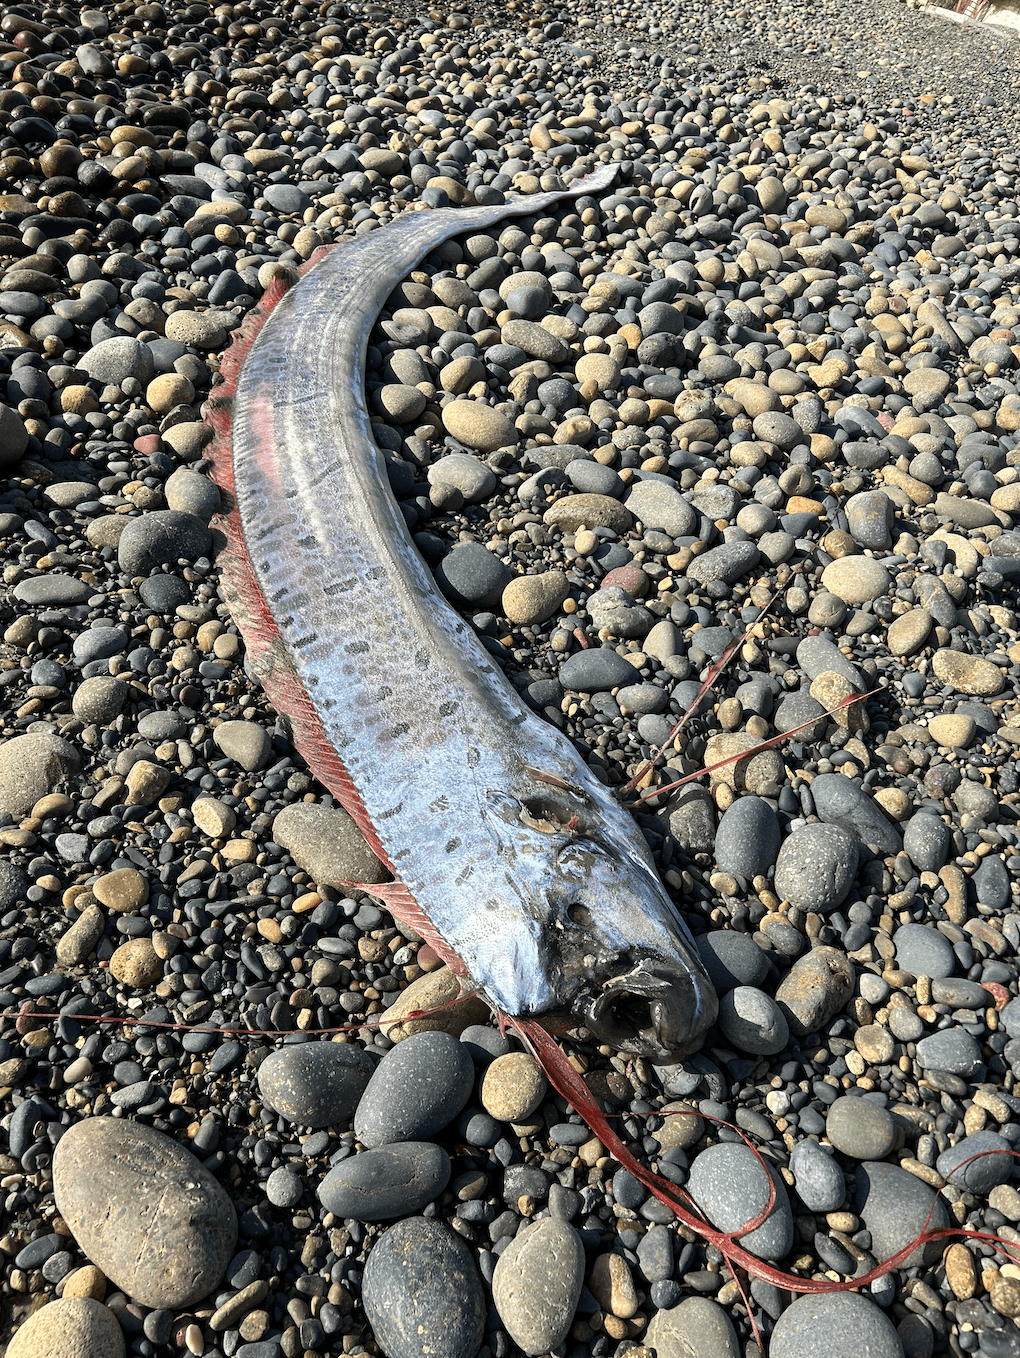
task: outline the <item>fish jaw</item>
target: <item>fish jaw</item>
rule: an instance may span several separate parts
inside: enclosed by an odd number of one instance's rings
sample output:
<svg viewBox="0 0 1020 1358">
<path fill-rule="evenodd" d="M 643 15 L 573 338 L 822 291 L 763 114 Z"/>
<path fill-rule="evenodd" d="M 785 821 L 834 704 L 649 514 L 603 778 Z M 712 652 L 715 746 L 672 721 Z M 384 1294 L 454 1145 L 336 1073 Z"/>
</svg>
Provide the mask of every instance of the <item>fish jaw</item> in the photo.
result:
<svg viewBox="0 0 1020 1358">
<path fill-rule="evenodd" d="M 551 789 L 548 783 L 516 795 L 488 790 L 483 806 L 498 857 L 505 866 L 504 884 L 518 896 L 520 926 L 511 945 L 503 943 L 500 967 L 491 956 L 483 969 L 490 999 L 513 1017 L 568 1012 L 600 1041 L 622 1052 L 645 1056 L 657 1063 L 676 1061 L 700 1047 L 719 1010 L 716 994 L 686 927 L 655 872 L 642 838 L 629 814 L 599 786 Z M 576 816 L 579 829 L 566 829 Z"/>
</svg>

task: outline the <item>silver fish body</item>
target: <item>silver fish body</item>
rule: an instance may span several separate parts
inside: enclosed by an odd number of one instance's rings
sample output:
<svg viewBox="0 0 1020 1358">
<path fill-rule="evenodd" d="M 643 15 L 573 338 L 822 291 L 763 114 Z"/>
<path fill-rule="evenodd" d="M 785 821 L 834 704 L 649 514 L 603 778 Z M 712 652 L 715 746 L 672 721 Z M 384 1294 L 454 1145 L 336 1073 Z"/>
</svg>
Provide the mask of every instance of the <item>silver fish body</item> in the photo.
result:
<svg viewBox="0 0 1020 1358">
<path fill-rule="evenodd" d="M 635 821 L 591 772 L 567 738 L 531 712 L 478 643 L 469 627 L 442 599 L 395 502 L 363 401 L 368 336 L 390 292 L 425 254 L 456 234 L 488 227 L 505 216 L 542 210 L 567 193 L 539 194 L 496 207 L 404 213 L 390 225 L 327 252 L 272 309 L 241 365 L 233 400 L 231 436 L 234 493 L 249 564 L 292 669 L 346 770 L 391 864 L 425 915 L 495 1006 L 513 1016 L 570 1013 L 613 1047 L 670 1060 L 697 1047 L 716 1014 L 716 998 L 687 929 L 661 884 Z M 603 170 L 570 190 L 571 195 L 603 189 L 613 176 Z"/>
</svg>

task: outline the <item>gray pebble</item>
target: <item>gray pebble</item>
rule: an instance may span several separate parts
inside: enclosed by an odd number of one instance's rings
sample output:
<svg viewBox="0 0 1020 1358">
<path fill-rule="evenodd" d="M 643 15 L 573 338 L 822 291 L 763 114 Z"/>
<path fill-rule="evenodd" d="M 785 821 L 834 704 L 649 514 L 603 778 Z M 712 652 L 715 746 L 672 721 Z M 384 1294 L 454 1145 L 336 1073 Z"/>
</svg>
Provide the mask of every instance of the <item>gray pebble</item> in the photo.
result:
<svg viewBox="0 0 1020 1358">
<path fill-rule="evenodd" d="M 692 1162 L 687 1189 L 713 1225 L 724 1231 L 737 1231 L 766 1206 L 770 1194 L 766 1172 L 753 1152 L 744 1144 L 720 1143 L 701 1152 Z M 765 1222 L 741 1238 L 742 1246 L 758 1258 L 776 1260 L 783 1258 L 793 1244 L 793 1219 L 785 1186 L 778 1173 L 770 1168 L 769 1174 L 775 1186 L 775 1203 Z"/>
<path fill-rule="evenodd" d="M 897 1142 L 897 1128 L 888 1110 L 862 1097 L 843 1096 L 837 1099 L 830 1105 L 826 1119 L 826 1135 L 833 1146 L 842 1153 L 856 1160 L 882 1160 L 892 1152 Z"/>
<path fill-rule="evenodd" d="M 513 1341 L 529 1356 L 548 1353 L 563 1341 L 572 1323 L 584 1280 L 584 1250 L 577 1232 L 565 1221 L 549 1218 L 523 1227 L 497 1261 L 492 1282 L 493 1302 L 500 1319 Z"/>
<path fill-rule="evenodd" d="M 449 1181 L 451 1172 L 450 1160 L 445 1150 L 431 1142 L 405 1141 L 400 1143 L 371 1149 L 350 1157 L 334 1167 L 318 1187 L 318 1197 L 324 1208 L 339 1217 L 363 1221 L 377 1221 L 416 1213 L 442 1193 Z"/>
<path fill-rule="evenodd" d="M 753 796 L 740 797 L 723 815 L 716 833 L 714 848 L 718 869 L 750 880 L 759 875 L 765 875 L 775 862 L 780 849 L 781 833 L 776 813 L 768 803 L 761 798 Z"/>
<path fill-rule="evenodd" d="M 291 1123 L 312 1127 L 324 1127 L 346 1122 L 352 1115 L 374 1071 L 374 1064 L 361 1048 L 353 1044 L 317 1041 L 279 1047 L 262 1062 L 258 1072 L 259 1093 L 264 1103 Z"/>
<path fill-rule="evenodd" d="M 950 1225 L 949 1212 L 944 1200 L 918 1178 L 898 1166 L 880 1162 L 866 1162 L 858 1165 L 855 1174 L 854 1208 L 872 1237 L 872 1251 L 879 1261 L 883 1261 L 911 1242 L 927 1227 L 935 1230 Z M 913 1267 L 931 1263 L 940 1257 L 945 1247 L 943 1240 L 936 1240 L 917 1247 L 901 1267 Z"/>
<path fill-rule="evenodd" d="M 364 1145 L 373 1147 L 395 1142 L 427 1139 L 451 1122 L 466 1104 L 474 1084 L 474 1065 L 465 1046 L 448 1033 L 436 1031 L 418 1033 L 404 1040 L 387 1053 L 373 1075 L 358 1105 L 354 1124 L 355 1134 Z"/>
<path fill-rule="evenodd" d="M 845 829 L 833 824 L 810 824 L 793 831 L 784 842 L 777 859 L 774 883 L 776 891 L 782 899 L 799 908 L 819 912 L 829 911 L 841 904 L 849 892 L 856 874 L 858 862 L 858 848 L 854 837 Z"/>
<path fill-rule="evenodd" d="M 838 1353 L 857 1353 L 872 1358 L 904 1358 L 901 1340 L 891 1320 L 874 1302 L 858 1293 L 844 1291 L 798 1296 L 780 1317 L 771 1336 L 770 1358 L 831 1358 Z"/>
<path fill-rule="evenodd" d="M 985 1130 L 967 1136 L 941 1153 L 936 1162 L 936 1172 L 958 1186 L 976 1194 L 987 1194 L 997 1185 L 1006 1182 L 1011 1176 L 1016 1162 L 1011 1152 L 1017 1147 L 997 1133 Z M 982 1157 L 966 1163 L 973 1155 Z"/>
<path fill-rule="evenodd" d="M 899 968 L 914 975 L 940 978 L 949 977 L 956 968 L 956 958 L 950 941 L 935 928 L 921 924 L 907 924 L 900 927 L 894 936 L 896 963 Z"/>
<path fill-rule="evenodd" d="M 796 1192 L 808 1211 L 825 1213 L 836 1211 L 843 1203 L 846 1193 L 844 1175 L 838 1163 L 816 1140 L 805 1138 L 797 1143 L 790 1157 L 790 1169 L 794 1175 Z"/>
</svg>

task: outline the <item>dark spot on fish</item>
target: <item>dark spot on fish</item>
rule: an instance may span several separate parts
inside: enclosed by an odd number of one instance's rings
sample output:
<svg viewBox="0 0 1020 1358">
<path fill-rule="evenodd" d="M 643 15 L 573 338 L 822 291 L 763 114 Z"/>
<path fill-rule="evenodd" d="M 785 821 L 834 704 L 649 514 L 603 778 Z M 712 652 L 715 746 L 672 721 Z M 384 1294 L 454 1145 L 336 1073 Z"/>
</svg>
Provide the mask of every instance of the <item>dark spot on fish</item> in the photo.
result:
<svg viewBox="0 0 1020 1358">
<path fill-rule="evenodd" d="M 348 654 L 362 654 L 368 652 L 369 648 L 369 644 L 366 640 L 361 640 L 350 643 L 345 648 Z"/>
<path fill-rule="evenodd" d="M 480 761 L 481 754 L 477 747 L 469 747 L 466 756 L 466 761 L 469 768 L 475 768 Z"/>
<path fill-rule="evenodd" d="M 433 813 L 444 812 L 449 809 L 449 803 L 446 796 L 442 795 L 437 798 L 429 805 L 428 810 Z"/>
<path fill-rule="evenodd" d="M 271 603 L 278 603 L 288 596 L 289 591 L 288 587 L 284 586 L 268 595 L 268 598 Z"/>
<path fill-rule="evenodd" d="M 408 856 L 411 852 L 411 847 L 405 847 L 405 848 L 395 851 L 390 854 L 391 861 L 396 862 Z"/>
<path fill-rule="evenodd" d="M 366 578 L 373 580 L 377 580 L 385 575 L 385 571 L 383 567 L 379 566 L 369 568 L 366 572 Z"/>
<path fill-rule="evenodd" d="M 448 854 L 454 851 L 461 845 L 462 841 L 460 838 L 456 837 L 448 841 L 445 846 L 445 850 Z"/>
<path fill-rule="evenodd" d="M 523 725 L 526 721 L 526 714 L 522 713 L 510 718 L 510 724 L 517 726 Z"/>
<path fill-rule="evenodd" d="M 332 596 L 340 593 L 347 592 L 354 588 L 357 583 L 356 578 L 352 578 L 347 580 L 336 582 L 330 585 L 323 587 L 323 593 L 328 596 Z"/>
<path fill-rule="evenodd" d="M 409 723 L 399 723 L 388 731 L 381 732 L 381 739 L 395 739 L 406 734 L 409 730 Z"/>
<path fill-rule="evenodd" d="M 318 634 L 313 632 L 305 636 L 294 639 L 293 646 L 297 649 L 303 649 L 318 640 Z"/>
<path fill-rule="evenodd" d="M 425 669 L 429 667 L 429 655 L 427 650 L 423 648 L 416 651 L 414 658 L 415 666 L 420 669 Z"/>
<path fill-rule="evenodd" d="M 377 691 L 378 698 L 384 700 L 392 696 L 393 690 L 389 685 L 382 685 Z"/>
<path fill-rule="evenodd" d="M 312 548 L 316 546 L 316 539 L 314 535 L 310 534 L 296 540 L 298 546 L 305 548 Z"/>
<path fill-rule="evenodd" d="M 464 633 L 465 629 L 465 625 L 462 621 L 458 621 L 455 625 L 454 630 L 456 635 L 460 635 Z"/>
<path fill-rule="evenodd" d="M 454 880 L 455 885 L 459 886 L 464 884 L 474 872 L 474 866 L 468 863 L 461 871 Z"/>
<path fill-rule="evenodd" d="M 447 717 L 457 710 L 458 704 L 454 701 L 448 701 L 441 704 L 437 710 L 438 715 L 442 717 Z"/>
<path fill-rule="evenodd" d="M 395 806 L 377 813 L 376 820 L 384 820 L 397 815 L 401 812 L 403 805 L 402 801 Z"/>
</svg>

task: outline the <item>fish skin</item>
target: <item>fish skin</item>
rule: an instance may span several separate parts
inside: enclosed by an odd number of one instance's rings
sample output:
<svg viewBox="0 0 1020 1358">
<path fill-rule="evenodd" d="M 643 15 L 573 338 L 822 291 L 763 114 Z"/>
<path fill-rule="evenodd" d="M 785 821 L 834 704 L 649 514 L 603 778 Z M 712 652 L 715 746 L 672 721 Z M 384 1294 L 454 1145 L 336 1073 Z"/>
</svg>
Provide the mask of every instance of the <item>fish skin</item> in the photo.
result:
<svg viewBox="0 0 1020 1358">
<path fill-rule="evenodd" d="M 394 499 L 363 399 L 368 336 L 388 295 L 424 255 L 451 237 L 609 185 L 614 166 L 570 187 L 490 207 L 405 213 L 387 227 L 320 253 L 295 288 L 267 300 L 222 367 L 228 381 L 211 405 L 216 475 L 237 505 L 225 526 L 230 544 L 223 583 L 253 665 L 278 709 L 295 718 L 296 743 L 317 775 L 342 799 L 407 892 L 383 893 L 394 912 L 427 925 L 450 961 L 459 962 L 498 1009 L 514 1017 L 570 1013 L 617 1049 L 672 1060 L 699 1046 L 717 1011 L 716 997 L 686 927 L 655 873 L 644 839 L 630 815 L 594 776 L 567 738 L 531 712 L 437 590 Z"/>
</svg>

